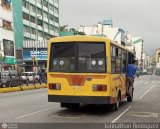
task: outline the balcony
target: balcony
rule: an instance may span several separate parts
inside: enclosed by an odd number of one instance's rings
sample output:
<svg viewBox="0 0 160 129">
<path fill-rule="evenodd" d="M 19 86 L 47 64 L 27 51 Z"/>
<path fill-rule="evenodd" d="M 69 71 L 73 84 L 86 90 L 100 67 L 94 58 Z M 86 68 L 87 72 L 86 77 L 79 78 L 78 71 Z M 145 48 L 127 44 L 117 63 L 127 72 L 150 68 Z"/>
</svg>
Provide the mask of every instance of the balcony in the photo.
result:
<svg viewBox="0 0 160 129">
<path fill-rule="evenodd" d="M 22 6 L 22 11 L 28 14 L 29 14 L 29 9 L 26 8 Z"/>
<path fill-rule="evenodd" d="M 42 27 L 38 25 L 38 30 L 44 31 L 43 30 L 43 28 Z"/>
<path fill-rule="evenodd" d="M 30 38 L 28 37 L 30 37 L 30 33 L 26 32 L 24 32 L 24 37 Z"/>
<path fill-rule="evenodd" d="M 46 28 L 44 28 L 44 32 L 48 33 L 49 30 Z"/>
<path fill-rule="evenodd" d="M 14 31 L 7 30 L 1 27 L 0 28 L 0 33 L 1 31 L 0 36 L 1 37 L 4 39 L 6 39 L 14 41 Z"/>
<path fill-rule="evenodd" d="M 30 14 L 35 17 L 36 17 L 36 12 L 34 12 L 31 10 L 30 9 Z"/>
<path fill-rule="evenodd" d="M 58 8 L 59 7 L 58 3 L 54 2 L 54 6 Z"/>
<path fill-rule="evenodd" d="M 29 21 L 28 21 L 24 19 L 23 20 L 23 24 L 28 25 L 26 26 L 30 26 Z"/>
<path fill-rule="evenodd" d="M 8 21 L 13 21 L 13 17 L 12 19 L 13 15 L 12 17 L 12 12 L 4 9 L 0 6 L 0 19 L 4 19 Z M 2 12 L 3 12 L 3 13 L 2 14 Z"/>
<path fill-rule="evenodd" d="M 43 37 L 38 37 L 39 42 L 40 41 L 43 41 Z"/>
<path fill-rule="evenodd" d="M 37 8 L 38 6 L 41 10 L 42 9 L 42 5 L 41 4 L 37 2 L 36 5 L 37 3 Z"/>
<path fill-rule="evenodd" d="M 34 39 L 36 39 L 36 35 L 35 34 L 31 34 L 31 38 Z"/>
<path fill-rule="evenodd" d="M 49 12 L 52 16 L 54 14 L 53 10 L 50 10 L 49 8 Z"/>
<path fill-rule="evenodd" d="M 58 18 L 59 17 L 58 13 L 54 13 L 54 16 Z"/>
<path fill-rule="evenodd" d="M 36 4 L 35 0 L 30 0 L 30 3 L 34 5 Z"/>
<path fill-rule="evenodd" d="M 53 0 L 49 0 L 49 3 L 53 5 Z"/>
<path fill-rule="evenodd" d="M 53 35 L 55 35 L 55 32 L 52 30 L 50 30 L 50 34 Z"/>
<path fill-rule="evenodd" d="M 47 12 L 48 12 L 48 8 L 44 6 L 43 5 L 43 10 Z"/>
<path fill-rule="evenodd" d="M 45 17 L 43 17 L 43 20 L 48 23 L 48 19 Z"/>
<path fill-rule="evenodd" d="M 55 24 L 55 22 L 50 20 L 50 24 L 54 26 Z"/>
<path fill-rule="evenodd" d="M 59 24 L 55 22 L 55 26 L 59 28 Z"/>
<path fill-rule="evenodd" d="M 30 22 L 32 28 L 36 28 L 36 24 L 32 22 Z"/>
</svg>

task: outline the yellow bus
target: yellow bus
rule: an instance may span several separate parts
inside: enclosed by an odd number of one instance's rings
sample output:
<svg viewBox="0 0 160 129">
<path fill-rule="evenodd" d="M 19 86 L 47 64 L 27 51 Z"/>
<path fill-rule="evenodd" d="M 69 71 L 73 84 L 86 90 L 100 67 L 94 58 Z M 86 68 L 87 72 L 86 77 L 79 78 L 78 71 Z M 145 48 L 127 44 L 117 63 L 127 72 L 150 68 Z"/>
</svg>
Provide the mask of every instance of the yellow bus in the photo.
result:
<svg viewBox="0 0 160 129">
<path fill-rule="evenodd" d="M 61 107 L 74 108 L 78 108 L 80 104 L 107 104 L 112 105 L 114 110 L 118 110 L 119 104 L 123 99 L 127 98 L 128 101 L 131 102 L 133 98 L 133 87 L 132 90 L 132 94 L 130 96 L 126 96 L 126 73 L 121 69 L 125 69 L 127 72 L 127 64 L 132 62 L 134 59 L 134 54 L 130 51 L 124 46 L 114 42 L 105 37 L 87 36 L 67 36 L 61 37 L 53 38 L 49 40 L 48 53 L 48 72 L 47 76 L 48 88 L 48 102 L 61 102 Z"/>
</svg>

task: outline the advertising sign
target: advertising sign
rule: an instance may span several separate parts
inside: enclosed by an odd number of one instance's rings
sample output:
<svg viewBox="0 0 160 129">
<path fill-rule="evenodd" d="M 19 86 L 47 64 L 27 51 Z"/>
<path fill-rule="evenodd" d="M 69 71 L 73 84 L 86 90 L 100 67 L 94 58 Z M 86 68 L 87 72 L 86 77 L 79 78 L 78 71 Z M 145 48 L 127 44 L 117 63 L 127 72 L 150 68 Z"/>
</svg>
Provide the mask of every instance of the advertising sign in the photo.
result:
<svg viewBox="0 0 160 129">
<path fill-rule="evenodd" d="M 24 48 L 23 51 L 23 60 L 26 61 L 32 61 L 33 57 L 35 57 L 35 60 L 47 60 L 47 48 L 37 48 L 37 50 L 34 48 L 35 49 L 31 48 Z"/>
</svg>

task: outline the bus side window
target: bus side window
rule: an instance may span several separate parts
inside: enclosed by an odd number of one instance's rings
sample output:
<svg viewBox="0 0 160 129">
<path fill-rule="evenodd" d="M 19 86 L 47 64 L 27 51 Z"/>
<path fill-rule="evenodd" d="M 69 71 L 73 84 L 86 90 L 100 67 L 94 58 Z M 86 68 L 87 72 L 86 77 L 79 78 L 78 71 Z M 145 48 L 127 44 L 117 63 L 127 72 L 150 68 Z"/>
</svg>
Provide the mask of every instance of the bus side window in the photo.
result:
<svg viewBox="0 0 160 129">
<path fill-rule="evenodd" d="M 122 51 L 122 73 L 126 73 L 127 69 L 126 71 L 127 66 L 126 68 L 127 64 L 127 53 L 124 49 L 124 51 Z"/>
<path fill-rule="evenodd" d="M 121 49 L 120 48 L 116 48 L 116 73 L 120 73 L 121 71 L 121 64 L 122 60 Z"/>
<path fill-rule="evenodd" d="M 115 46 L 111 46 L 111 73 L 115 73 L 116 71 L 116 53 Z"/>
</svg>

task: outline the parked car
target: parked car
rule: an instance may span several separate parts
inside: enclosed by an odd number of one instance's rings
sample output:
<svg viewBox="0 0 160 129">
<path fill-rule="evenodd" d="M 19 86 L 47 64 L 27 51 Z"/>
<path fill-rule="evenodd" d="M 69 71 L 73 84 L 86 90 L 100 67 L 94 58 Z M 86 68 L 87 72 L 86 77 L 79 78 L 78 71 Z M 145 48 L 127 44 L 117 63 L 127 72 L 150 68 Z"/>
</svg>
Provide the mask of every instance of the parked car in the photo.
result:
<svg viewBox="0 0 160 129">
<path fill-rule="evenodd" d="M 35 82 L 33 81 L 38 82 L 40 81 L 40 79 L 39 75 L 34 73 L 35 72 L 23 72 L 21 76 L 21 79 L 25 82 L 29 83 L 30 82 Z M 35 79 L 35 80 L 34 81 L 34 79 Z"/>
</svg>

